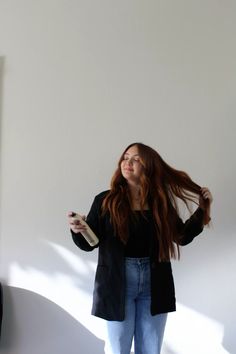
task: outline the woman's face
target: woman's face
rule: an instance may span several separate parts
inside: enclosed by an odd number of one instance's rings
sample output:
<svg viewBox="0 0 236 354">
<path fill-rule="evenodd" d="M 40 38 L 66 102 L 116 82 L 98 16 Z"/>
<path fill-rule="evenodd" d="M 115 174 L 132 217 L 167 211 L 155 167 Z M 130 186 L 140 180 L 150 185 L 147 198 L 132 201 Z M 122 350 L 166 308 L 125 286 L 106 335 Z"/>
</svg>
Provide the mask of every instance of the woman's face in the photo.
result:
<svg viewBox="0 0 236 354">
<path fill-rule="evenodd" d="M 135 183 L 139 183 L 140 178 L 143 168 L 142 163 L 141 165 L 140 157 L 138 152 L 138 148 L 135 144 L 127 150 L 124 155 L 124 158 L 121 163 L 121 172 L 124 178 L 129 182 Z"/>
</svg>

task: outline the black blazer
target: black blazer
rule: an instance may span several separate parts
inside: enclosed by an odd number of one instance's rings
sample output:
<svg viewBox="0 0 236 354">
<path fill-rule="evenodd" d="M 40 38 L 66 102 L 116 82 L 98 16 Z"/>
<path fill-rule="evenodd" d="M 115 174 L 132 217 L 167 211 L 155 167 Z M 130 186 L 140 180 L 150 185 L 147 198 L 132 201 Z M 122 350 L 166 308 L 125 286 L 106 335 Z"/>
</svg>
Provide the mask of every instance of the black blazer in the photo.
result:
<svg viewBox="0 0 236 354">
<path fill-rule="evenodd" d="M 110 218 L 108 213 L 102 217 L 101 214 L 101 205 L 104 198 L 108 191 L 105 191 L 96 196 L 94 200 L 86 220 L 99 239 L 99 244 L 95 247 L 99 247 L 98 258 L 98 262 L 96 271 L 93 298 L 92 314 L 107 320 L 115 320 L 120 321 L 124 320 L 125 314 L 125 251 L 123 243 L 116 237 L 114 230 L 110 222 Z M 150 310 L 152 315 L 176 311 L 175 292 L 171 266 L 171 262 L 158 262 L 156 255 L 156 237 L 152 242 L 150 249 L 151 287 L 151 306 Z M 180 245 L 185 245 L 191 242 L 203 229 L 203 210 L 198 208 L 190 218 L 185 223 L 178 217 L 175 219 L 178 224 L 178 229 L 183 237 Z M 91 251 L 95 248 L 90 246 L 81 234 L 76 234 L 71 231 L 74 243 L 81 249 L 85 251 Z"/>
</svg>

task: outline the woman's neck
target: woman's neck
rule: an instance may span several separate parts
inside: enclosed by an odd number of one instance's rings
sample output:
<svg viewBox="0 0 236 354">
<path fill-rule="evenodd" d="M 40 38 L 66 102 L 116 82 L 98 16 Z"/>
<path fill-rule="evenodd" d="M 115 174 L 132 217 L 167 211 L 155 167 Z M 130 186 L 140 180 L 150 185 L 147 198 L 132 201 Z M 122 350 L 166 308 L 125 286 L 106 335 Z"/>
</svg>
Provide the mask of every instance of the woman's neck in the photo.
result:
<svg viewBox="0 0 236 354">
<path fill-rule="evenodd" d="M 140 185 L 136 184 L 129 184 L 130 198 L 131 196 L 132 209 L 135 210 L 141 210 L 141 193 Z M 144 208 L 144 209 L 148 209 L 148 203 L 145 203 Z"/>
<path fill-rule="evenodd" d="M 128 184 L 129 189 L 132 200 L 140 200 L 140 186 L 137 184 Z"/>
</svg>

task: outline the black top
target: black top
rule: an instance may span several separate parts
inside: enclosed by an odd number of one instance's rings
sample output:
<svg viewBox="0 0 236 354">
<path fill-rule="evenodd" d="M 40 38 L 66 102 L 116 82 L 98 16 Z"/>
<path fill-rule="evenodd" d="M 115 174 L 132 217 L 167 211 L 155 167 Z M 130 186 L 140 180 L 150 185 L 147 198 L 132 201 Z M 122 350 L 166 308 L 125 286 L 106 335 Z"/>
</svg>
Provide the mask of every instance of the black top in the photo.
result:
<svg viewBox="0 0 236 354">
<path fill-rule="evenodd" d="M 134 258 L 149 257 L 150 255 L 150 243 L 154 222 L 151 210 L 144 210 L 143 212 L 139 210 L 135 210 L 132 214 L 130 219 L 129 230 L 129 237 L 125 249 L 125 256 L 128 257 L 136 257 Z"/>
</svg>

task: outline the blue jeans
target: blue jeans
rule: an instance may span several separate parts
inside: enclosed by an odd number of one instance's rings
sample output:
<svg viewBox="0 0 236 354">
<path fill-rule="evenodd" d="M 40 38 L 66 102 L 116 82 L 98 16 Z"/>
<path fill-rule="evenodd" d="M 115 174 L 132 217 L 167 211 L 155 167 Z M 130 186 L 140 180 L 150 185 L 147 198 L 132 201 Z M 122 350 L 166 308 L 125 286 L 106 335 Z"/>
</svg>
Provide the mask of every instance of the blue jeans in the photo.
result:
<svg viewBox="0 0 236 354">
<path fill-rule="evenodd" d="M 105 347 L 105 354 L 130 354 L 132 342 L 134 337 L 135 354 L 160 354 L 167 316 L 167 314 L 163 314 L 152 316 L 150 312 L 151 295 L 150 292 L 150 262 L 149 258 L 126 258 L 126 294 L 125 317 L 125 321 L 107 321 L 107 339 Z"/>
</svg>

